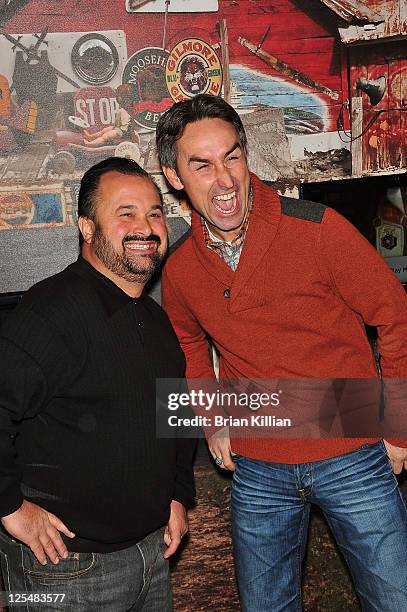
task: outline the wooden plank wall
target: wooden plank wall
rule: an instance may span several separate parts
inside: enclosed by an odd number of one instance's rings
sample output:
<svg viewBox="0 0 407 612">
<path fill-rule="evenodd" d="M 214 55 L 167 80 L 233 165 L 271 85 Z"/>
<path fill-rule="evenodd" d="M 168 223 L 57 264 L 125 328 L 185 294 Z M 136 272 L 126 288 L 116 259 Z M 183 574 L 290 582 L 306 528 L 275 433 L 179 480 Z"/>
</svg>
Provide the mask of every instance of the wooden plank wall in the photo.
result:
<svg viewBox="0 0 407 612">
<path fill-rule="evenodd" d="M 342 41 L 347 43 L 378 40 L 386 38 L 395 38 L 406 32 L 407 22 L 407 17 L 406 0 L 364 0 L 363 4 L 367 5 L 377 13 L 382 16 L 381 22 L 370 23 L 367 28 L 365 23 L 360 22 L 340 27 L 339 29 Z"/>
<path fill-rule="evenodd" d="M 363 77 L 374 81 L 383 75 L 386 79 L 386 84 L 384 96 L 377 105 L 372 105 L 366 92 L 362 94 L 363 100 L 363 124 L 365 133 L 363 137 L 363 171 L 366 173 L 396 169 L 400 170 L 406 167 L 406 123 L 407 93 L 407 66 L 405 41 L 374 44 L 367 46 L 358 46 L 350 49 L 351 77 L 351 86 L 353 93 L 356 93 L 357 78 Z"/>
</svg>

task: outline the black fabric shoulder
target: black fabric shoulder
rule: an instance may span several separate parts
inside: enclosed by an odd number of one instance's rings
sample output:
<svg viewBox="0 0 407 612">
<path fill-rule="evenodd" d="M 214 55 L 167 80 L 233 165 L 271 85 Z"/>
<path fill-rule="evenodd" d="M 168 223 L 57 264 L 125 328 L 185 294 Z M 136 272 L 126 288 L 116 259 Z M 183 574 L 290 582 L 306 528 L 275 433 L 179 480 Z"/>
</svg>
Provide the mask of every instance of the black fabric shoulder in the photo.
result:
<svg viewBox="0 0 407 612">
<path fill-rule="evenodd" d="M 13 312 L 7 318 L 2 326 L 1 336 L 8 338 L 14 342 L 35 359 L 46 373 L 50 371 L 59 372 L 61 362 L 64 369 L 68 368 L 68 364 L 75 363 L 73 370 L 79 370 L 86 359 L 87 351 L 87 323 L 86 316 L 90 316 L 83 303 L 85 293 L 88 289 L 84 281 L 68 268 L 62 272 L 46 279 L 29 289 Z M 72 376 L 72 372 L 67 372 L 68 376 Z"/>
<path fill-rule="evenodd" d="M 58 312 L 61 308 L 65 310 L 69 301 L 70 296 L 75 297 L 76 293 L 75 289 L 86 286 L 82 279 L 78 276 L 69 267 L 57 274 L 47 278 L 41 281 L 32 287 L 26 292 L 15 310 L 17 312 L 29 309 L 34 309 L 35 311 L 48 314 L 54 310 Z"/>
<path fill-rule="evenodd" d="M 302 199 L 297 199 L 284 196 L 280 196 L 281 207 L 282 209 L 282 214 L 299 219 L 316 223 L 321 223 L 323 219 L 325 211 L 327 207 L 321 204 Z"/>
</svg>

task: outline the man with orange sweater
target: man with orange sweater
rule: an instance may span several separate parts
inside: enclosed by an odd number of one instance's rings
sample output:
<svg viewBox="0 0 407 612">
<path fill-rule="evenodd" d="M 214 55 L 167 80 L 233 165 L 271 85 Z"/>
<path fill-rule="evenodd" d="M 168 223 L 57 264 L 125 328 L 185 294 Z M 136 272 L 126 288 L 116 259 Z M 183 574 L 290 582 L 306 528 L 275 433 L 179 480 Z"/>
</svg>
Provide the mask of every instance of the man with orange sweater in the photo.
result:
<svg viewBox="0 0 407 612">
<path fill-rule="evenodd" d="M 163 302 L 186 355 L 188 378 L 214 378 L 207 340 L 209 336 L 219 354 L 219 374 L 221 379 L 311 378 L 316 379 L 378 379 L 378 370 L 363 324 L 378 327 L 382 374 L 385 379 L 407 379 L 407 295 L 380 255 L 341 215 L 322 205 L 281 197 L 248 171 L 246 156 L 246 134 L 237 112 L 220 98 L 200 94 L 192 99 L 176 104 L 161 117 L 157 129 L 157 148 L 165 176 L 175 189 L 185 189 L 193 207 L 191 234 L 168 260 L 163 277 Z M 209 437 L 209 448 L 218 466 L 235 471 L 232 495 L 232 520 L 235 561 L 243 612 L 301 610 L 301 565 L 305 550 L 310 504 L 316 503 L 324 513 L 350 569 L 363 610 L 393 611 L 407 609 L 407 511 L 394 474 L 407 467 L 407 438 L 355 438 L 295 439 L 263 437 L 229 438 L 227 430 Z"/>
</svg>

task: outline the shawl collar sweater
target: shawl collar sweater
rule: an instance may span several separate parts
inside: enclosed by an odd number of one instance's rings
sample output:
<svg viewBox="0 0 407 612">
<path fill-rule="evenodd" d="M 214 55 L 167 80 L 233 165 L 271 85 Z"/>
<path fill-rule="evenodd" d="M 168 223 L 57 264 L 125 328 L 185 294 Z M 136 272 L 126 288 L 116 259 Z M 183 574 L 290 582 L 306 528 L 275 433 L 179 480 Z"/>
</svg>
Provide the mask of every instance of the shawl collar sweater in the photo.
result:
<svg viewBox="0 0 407 612">
<path fill-rule="evenodd" d="M 192 233 L 170 257 L 163 272 L 163 304 L 171 320 L 187 359 L 187 378 L 210 378 L 214 376 L 208 349 L 207 337 L 211 338 L 219 354 L 219 375 L 221 379 L 298 378 L 378 378 L 377 367 L 365 330 L 365 324 L 378 327 L 382 374 L 389 378 L 407 378 L 407 297 L 399 282 L 382 258 L 351 224 L 332 209 L 310 202 L 282 198 L 252 174 L 253 206 L 248 230 L 237 271 L 233 272 L 219 256 L 207 247 L 204 241 L 200 216 L 194 212 L 192 216 Z M 245 439 L 232 438 L 232 449 L 236 453 L 256 459 L 286 463 L 298 463 L 321 460 L 349 452 L 378 438 L 274 439 L 269 438 Z M 389 440 L 394 444 L 407 447 L 407 441 L 396 435 Z"/>
</svg>

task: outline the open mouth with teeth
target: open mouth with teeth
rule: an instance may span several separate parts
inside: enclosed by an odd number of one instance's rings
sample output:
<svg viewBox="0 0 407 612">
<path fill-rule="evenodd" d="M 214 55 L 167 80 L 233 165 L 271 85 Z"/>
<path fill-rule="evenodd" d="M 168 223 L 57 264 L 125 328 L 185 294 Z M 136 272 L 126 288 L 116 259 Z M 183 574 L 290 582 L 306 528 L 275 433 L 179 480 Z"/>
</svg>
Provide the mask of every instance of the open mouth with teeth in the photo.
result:
<svg viewBox="0 0 407 612">
<path fill-rule="evenodd" d="M 125 242 L 124 245 L 125 249 L 138 252 L 142 254 L 148 254 L 155 253 L 158 248 L 158 242 Z"/>
<path fill-rule="evenodd" d="M 223 215 L 231 215 L 236 212 L 238 200 L 236 191 L 231 192 L 231 193 L 214 196 L 212 200 L 214 205 L 215 209 Z"/>
</svg>

